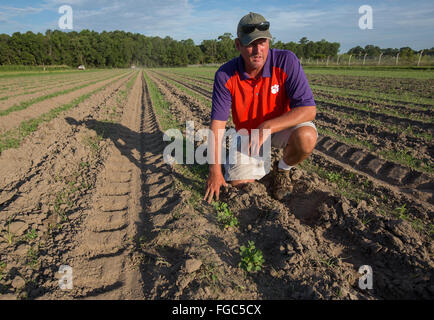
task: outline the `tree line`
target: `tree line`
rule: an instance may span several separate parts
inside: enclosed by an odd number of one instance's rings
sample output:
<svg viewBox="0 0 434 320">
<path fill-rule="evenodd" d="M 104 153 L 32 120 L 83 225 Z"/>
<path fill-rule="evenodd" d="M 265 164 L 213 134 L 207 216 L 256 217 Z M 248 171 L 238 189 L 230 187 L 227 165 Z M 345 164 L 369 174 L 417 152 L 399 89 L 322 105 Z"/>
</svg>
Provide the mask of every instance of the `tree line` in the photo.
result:
<svg viewBox="0 0 434 320">
<path fill-rule="evenodd" d="M 196 45 L 192 39 L 178 41 L 168 37 L 151 37 L 140 34 L 121 31 L 99 32 L 86 30 L 67 32 L 56 30 L 47 30 L 44 34 L 31 32 L 21 33 L 17 32 L 10 36 L 6 34 L 0 34 L 0 65 L 66 65 L 74 67 L 82 64 L 91 67 L 129 67 L 133 65 L 149 67 L 166 66 L 181 66 L 190 64 L 223 63 L 239 55 L 234 44 L 234 39 L 231 33 L 225 33 L 216 39 L 202 41 L 200 45 Z M 271 47 L 291 50 L 300 58 L 323 58 L 328 56 L 333 57 L 338 54 L 340 44 L 336 42 L 331 43 L 325 40 L 314 42 L 304 37 L 297 43 L 293 42 L 285 43 L 272 39 Z M 359 46 L 350 50 L 366 50 Z"/>
<path fill-rule="evenodd" d="M 387 48 L 383 49 L 377 46 L 371 45 L 366 45 L 363 49 L 360 45 L 352 48 L 347 53 L 358 56 L 362 56 L 366 55 L 372 57 L 377 57 L 382 54 L 385 56 L 397 56 L 398 52 L 401 58 L 405 58 L 412 59 L 416 56 L 422 52 L 420 51 L 416 51 L 409 47 L 403 47 L 399 49 L 397 48 Z M 423 49 L 423 55 L 434 56 L 434 46 L 430 49 Z"/>
</svg>

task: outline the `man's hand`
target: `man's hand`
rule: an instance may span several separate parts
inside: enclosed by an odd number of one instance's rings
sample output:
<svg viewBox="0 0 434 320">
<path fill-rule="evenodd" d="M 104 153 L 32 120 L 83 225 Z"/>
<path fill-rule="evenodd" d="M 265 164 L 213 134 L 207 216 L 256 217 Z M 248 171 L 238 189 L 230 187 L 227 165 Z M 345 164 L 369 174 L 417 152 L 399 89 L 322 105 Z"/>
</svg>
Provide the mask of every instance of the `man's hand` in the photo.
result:
<svg viewBox="0 0 434 320">
<path fill-rule="evenodd" d="M 207 196 L 208 198 L 208 203 L 212 203 L 213 197 L 215 194 L 217 202 L 219 200 L 220 188 L 222 185 L 226 187 L 227 185 L 222 173 L 221 170 L 210 170 L 209 176 L 207 182 L 207 187 L 205 196 L 203 200 L 206 200 Z"/>
</svg>

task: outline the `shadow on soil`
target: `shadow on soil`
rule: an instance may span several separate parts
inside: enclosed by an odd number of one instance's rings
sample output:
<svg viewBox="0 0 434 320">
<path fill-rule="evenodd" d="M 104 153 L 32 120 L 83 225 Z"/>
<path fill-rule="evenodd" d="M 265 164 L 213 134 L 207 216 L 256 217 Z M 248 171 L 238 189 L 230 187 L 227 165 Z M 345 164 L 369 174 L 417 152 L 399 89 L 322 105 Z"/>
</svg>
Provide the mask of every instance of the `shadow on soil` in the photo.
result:
<svg viewBox="0 0 434 320">
<path fill-rule="evenodd" d="M 324 238 L 346 248 L 340 256 L 351 257 L 349 261 L 356 268 L 367 263 L 373 266 L 375 278 L 374 283 L 375 289 L 369 296 L 375 299 L 401 299 L 430 298 L 434 296 L 427 290 L 432 290 L 434 279 L 431 266 L 425 253 L 421 253 L 424 248 L 414 249 L 408 244 L 404 245 L 401 240 L 396 240 L 394 218 L 376 218 L 369 227 L 360 232 L 361 219 L 340 209 L 341 200 L 319 190 L 315 195 L 315 199 L 305 198 L 293 203 L 292 210 L 304 209 L 311 212 L 310 216 L 295 215 L 302 225 L 301 233 L 304 227 L 320 228 Z M 254 240 L 256 245 L 263 253 L 266 263 L 262 271 L 247 276 L 256 284 L 256 290 L 261 299 L 317 299 L 322 296 L 311 285 L 307 285 L 296 279 L 288 270 L 288 257 L 281 251 L 281 245 L 293 241 L 291 231 L 287 224 L 282 223 L 282 212 L 269 206 L 261 205 L 262 197 L 247 190 L 238 191 L 237 200 L 240 205 L 237 211 L 240 222 L 240 231 L 235 233 L 240 245 L 246 244 L 250 240 Z M 172 247 L 167 244 L 154 242 L 159 234 L 170 225 L 171 219 L 165 219 L 161 225 L 155 225 L 159 215 L 163 216 L 170 212 L 179 195 L 167 192 L 166 201 L 152 217 L 146 212 L 142 212 L 136 243 L 141 246 L 142 257 L 141 268 L 145 297 L 153 299 L 173 299 L 178 292 L 178 298 L 187 298 L 184 294 L 179 296 L 180 274 L 189 249 L 187 245 Z M 125 156 L 141 170 L 144 183 L 149 174 L 159 174 L 159 181 L 150 185 L 143 183 L 141 203 L 144 209 L 149 207 L 155 199 L 148 197 L 149 192 L 159 184 L 163 179 L 174 175 L 185 184 L 197 189 L 202 188 L 197 182 L 174 172 L 167 166 L 152 161 L 148 163 L 143 157 L 146 151 L 148 158 L 161 156 L 165 146 L 162 142 L 162 133 L 157 130 L 151 134 L 135 132 L 119 124 L 93 120 L 77 121 L 72 118 L 65 118 L 70 125 L 82 125 L 93 130 L 104 139 L 110 139 L 118 149 Z M 237 268 L 240 258 L 238 250 L 230 250 L 225 242 L 225 236 L 223 231 L 221 235 L 209 235 L 207 244 L 219 255 L 220 259 L 233 268 Z M 326 281 L 319 275 L 312 274 L 309 283 L 315 284 Z M 329 203 L 324 212 L 318 212 L 320 205 L 325 202 Z M 143 158 L 138 161 L 133 155 L 133 150 L 137 150 Z M 203 286 L 203 282 L 195 282 L 190 285 Z M 206 215 L 209 223 L 215 224 L 215 222 Z M 378 243 L 383 250 L 375 251 Z M 381 226 L 375 225 L 379 220 L 383 221 Z M 324 227 L 327 222 L 330 226 Z"/>
</svg>

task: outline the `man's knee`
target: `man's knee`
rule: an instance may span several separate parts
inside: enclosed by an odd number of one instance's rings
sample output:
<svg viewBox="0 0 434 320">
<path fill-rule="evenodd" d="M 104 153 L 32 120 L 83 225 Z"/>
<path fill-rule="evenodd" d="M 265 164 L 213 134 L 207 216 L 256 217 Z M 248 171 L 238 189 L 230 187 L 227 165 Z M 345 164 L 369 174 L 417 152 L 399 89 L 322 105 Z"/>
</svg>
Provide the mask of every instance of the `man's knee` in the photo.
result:
<svg viewBox="0 0 434 320">
<path fill-rule="evenodd" d="M 293 132 L 288 142 L 288 146 L 290 149 L 295 148 L 299 152 L 303 154 L 311 154 L 316 145 L 317 137 L 317 132 L 315 128 L 309 126 L 305 126 L 299 128 Z"/>
</svg>

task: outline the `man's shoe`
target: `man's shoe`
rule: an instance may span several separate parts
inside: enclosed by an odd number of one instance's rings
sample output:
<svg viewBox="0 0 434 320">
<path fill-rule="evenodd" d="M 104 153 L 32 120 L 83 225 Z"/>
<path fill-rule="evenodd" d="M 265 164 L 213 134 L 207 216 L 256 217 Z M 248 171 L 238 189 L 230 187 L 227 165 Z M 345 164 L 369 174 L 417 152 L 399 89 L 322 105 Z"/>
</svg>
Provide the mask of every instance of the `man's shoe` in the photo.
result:
<svg viewBox="0 0 434 320">
<path fill-rule="evenodd" d="M 292 170 L 285 170 L 279 169 L 276 161 L 276 165 L 274 167 L 273 174 L 272 193 L 274 198 L 279 201 L 292 192 L 293 188 L 290 177 L 290 171 Z"/>
</svg>

